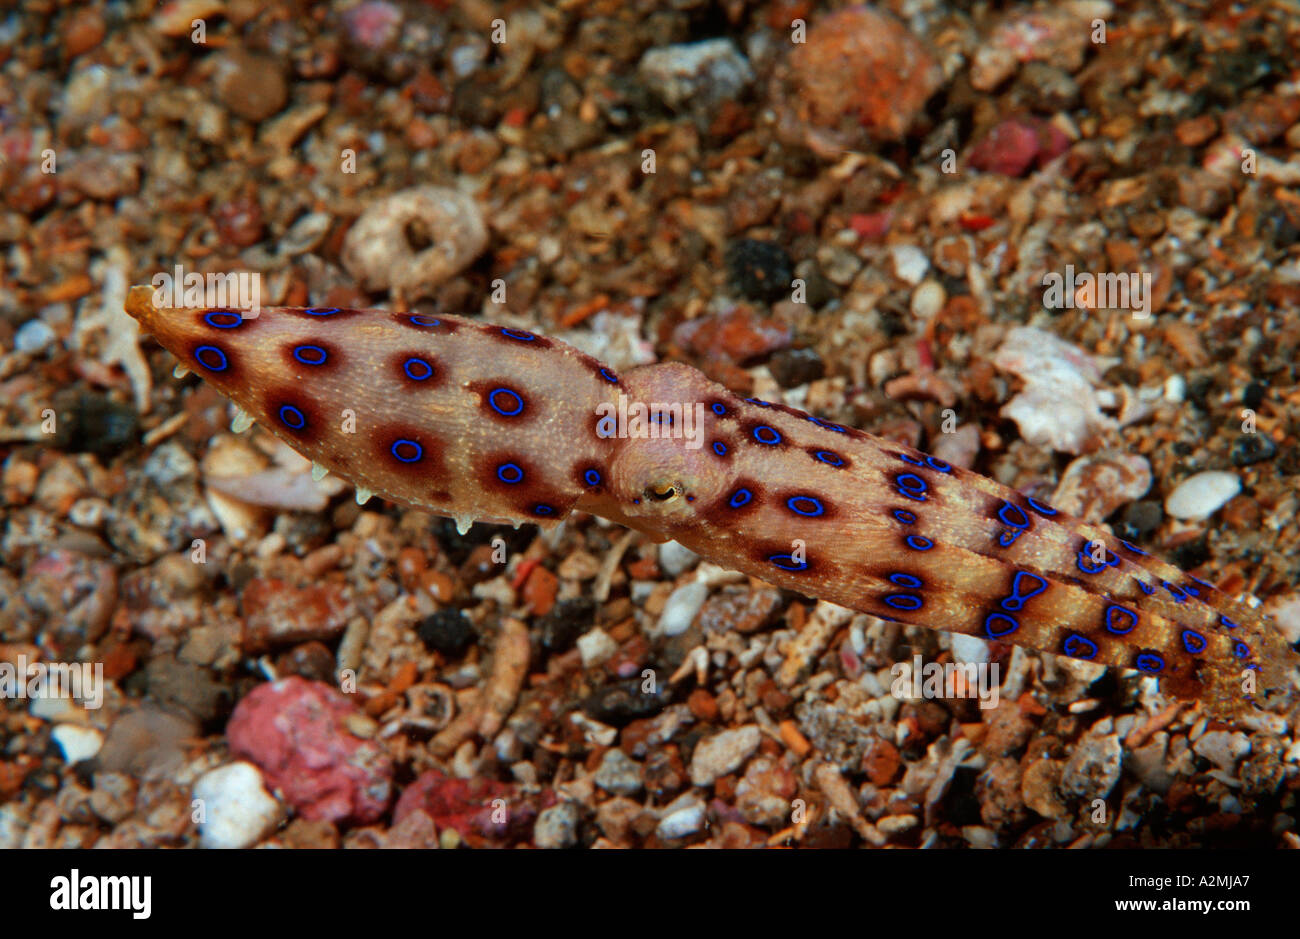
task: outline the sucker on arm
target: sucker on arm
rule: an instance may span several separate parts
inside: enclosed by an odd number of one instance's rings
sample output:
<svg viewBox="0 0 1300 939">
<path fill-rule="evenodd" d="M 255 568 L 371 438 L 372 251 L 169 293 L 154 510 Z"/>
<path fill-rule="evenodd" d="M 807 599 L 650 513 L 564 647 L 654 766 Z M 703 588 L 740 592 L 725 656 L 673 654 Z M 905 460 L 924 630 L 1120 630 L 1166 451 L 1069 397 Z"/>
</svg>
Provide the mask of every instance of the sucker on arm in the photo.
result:
<svg viewBox="0 0 1300 939">
<path fill-rule="evenodd" d="M 234 401 L 247 422 L 258 421 L 315 464 L 354 483 L 360 500 L 372 494 L 458 520 L 554 525 L 575 510 L 602 516 L 661 540 L 674 539 L 705 558 L 788 589 L 901 623 L 976 635 L 1158 676 L 1166 693 L 1201 701 L 1213 715 L 1233 715 L 1269 690 L 1285 688 L 1297 658 L 1270 621 L 1203 582 L 1101 529 L 982 476 L 901 445 L 781 405 L 739 397 L 683 363 L 650 364 L 621 375 L 567 344 L 529 332 L 456 317 L 335 308 L 270 308 L 251 319 L 234 310 L 159 309 L 152 305 L 152 287 L 134 287 L 125 309 L 184 365 Z M 658 406 L 661 423 L 644 436 L 610 436 L 607 415 Z M 664 423 L 704 416 L 690 436 Z"/>
</svg>

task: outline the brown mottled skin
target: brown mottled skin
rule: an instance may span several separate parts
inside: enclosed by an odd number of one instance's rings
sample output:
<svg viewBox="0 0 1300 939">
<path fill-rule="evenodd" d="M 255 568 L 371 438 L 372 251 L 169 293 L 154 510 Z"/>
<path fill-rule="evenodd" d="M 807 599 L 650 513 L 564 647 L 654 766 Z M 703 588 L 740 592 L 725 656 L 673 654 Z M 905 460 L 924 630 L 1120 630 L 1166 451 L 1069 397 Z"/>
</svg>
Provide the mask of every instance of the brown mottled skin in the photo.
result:
<svg viewBox="0 0 1300 939">
<path fill-rule="evenodd" d="M 592 358 L 559 341 L 466 319 L 347 309 L 323 317 L 292 308 L 263 309 L 255 319 L 218 314 L 215 327 L 201 310 L 155 308 L 149 287 L 135 287 L 126 308 L 160 343 L 259 422 L 318 464 L 387 499 L 458 519 L 554 525 L 575 509 L 600 515 L 662 540 L 673 538 L 703 557 L 800 593 L 901 622 L 975 635 L 1159 674 L 1165 692 L 1202 701 L 1212 713 L 1230 715 L 1271 689 L 1284 688 L 1295 657 L 1275 628 L 1259 614 L 1088 522 L 1070 518 L 978 474 L 931 460 L 918 451 L 778 405 L 746 402 L 689 366 L 671 363 L 642 367 L 616 378 Z M 703 445 L 693 449 L 683 437 L 607 438 L 598 433 L 598 405 L 616 402 L 620 393 L 633 402 L 704 405 Z M 292 351 L 306 343 L 325 351 L 326 362 L 305 365 Z"/>
</svg>

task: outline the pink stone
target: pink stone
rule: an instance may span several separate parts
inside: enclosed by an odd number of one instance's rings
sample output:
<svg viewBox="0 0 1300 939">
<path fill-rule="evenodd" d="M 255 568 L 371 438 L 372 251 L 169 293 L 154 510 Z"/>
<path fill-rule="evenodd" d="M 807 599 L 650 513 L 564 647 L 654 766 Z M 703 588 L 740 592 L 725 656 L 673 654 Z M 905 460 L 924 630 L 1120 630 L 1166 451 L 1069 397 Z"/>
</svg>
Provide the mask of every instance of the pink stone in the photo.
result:
<svg viewBox="0 0 1300 939">
<path fill-rule="evenodd" d="M 1005 120 L 994 127 L 972 148 L 969 160 L 974 168 L 1013 177 L 1020 175 L 1036 162 L 1040 168 L 1069 147 L 1069 139 L 1061 130 L 1050 123 L 1033 118 L 1019 117 Z"/>
<path fill-rule="evenodd" d="M 390 757 L 377 743 L 357 737 L 346 728 L 346 719 L 359 711 L 347 697 L 325 684 L 294 676 L 257 687 L 238 703 L 227 726 L 226 735 L 231 752 L 256 764 L 262 770 L 266 780 L 304 819 L 365 824 L 377 820 L 388 807 L 392 790 L 392 765 Z"/>
</svg>

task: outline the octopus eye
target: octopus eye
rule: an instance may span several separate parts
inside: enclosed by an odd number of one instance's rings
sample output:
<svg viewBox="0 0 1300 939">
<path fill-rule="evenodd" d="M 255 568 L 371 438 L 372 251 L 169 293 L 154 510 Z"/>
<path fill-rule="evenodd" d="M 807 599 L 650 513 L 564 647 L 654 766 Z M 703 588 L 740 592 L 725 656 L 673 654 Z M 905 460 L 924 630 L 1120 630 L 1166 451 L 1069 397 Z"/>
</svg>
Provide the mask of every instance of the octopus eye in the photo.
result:
<svg viewBox="0 0 1300 939">
<path fill-rule="evenodd" d="M 676 483 L 660 483 L 647 486 L 644 492 L 645 496 L 650 499 L 661 502 L 666 502 L 676 497 L 680 492 L 680 485 Z"/>
</svg>

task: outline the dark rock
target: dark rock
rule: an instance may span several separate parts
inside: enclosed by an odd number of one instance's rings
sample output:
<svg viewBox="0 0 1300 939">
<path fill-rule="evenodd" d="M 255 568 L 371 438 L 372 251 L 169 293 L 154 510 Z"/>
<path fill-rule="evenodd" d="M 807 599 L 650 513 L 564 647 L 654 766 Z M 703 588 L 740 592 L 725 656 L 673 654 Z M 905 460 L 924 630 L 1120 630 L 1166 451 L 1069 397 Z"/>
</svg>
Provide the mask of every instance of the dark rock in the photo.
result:
<svg viewBox="0 0 1300 939">
<path fill-rule="evenodd" d="M 784 388 L 794 388 L 823 377 L 825 373 L 825 366 L 817 352 L 811 349 L 787 349 L 775 353 L 769 361 L 769 369 L 780 386 Z"/>
<path fill-rule="evenodd" d="M 54 445 L 59 449 L 70 452 L 90 452 L 102 457 L 112 456 L 134 443 L 138 430 L 138 418 L 133 408 L 97 392 L 82 391 L 60 394 L 54 399 L 57 418 Z"/>
<path fill-rule="evenodd" d="M 1277 448 L 1271 438 L 1264 434 L 1241 434 L 1235 442 L 1231 451 L 1231 459 L 1234 466 L 1242 467 L 1270 460 L 1277 454 Z"/>
<path fill-rule="evenodd" d="M 750 239 L 740 239 L 729 246 L 726 252 L 725 261 L 731 283 L 745 297 L 752 300 L 774 300 L 790 294 L 793 275 L 793 265 L 784 248 L 773 242 Z"/>
<path fill-rule="evenodd" d="M 453 657 L 461 654 L 475 641 L 476 635 L 471 623 L 461 610 L 449 609 L 439 611 L 426 618 L 417 628 L 417 634 L 428 650 L 439 652 L 445 656 Z"/>
<path fill-rule="evenodd" d="M 549 654 L 557 654 L 568 650 L 591 626 L 594 620 L 595 604 L 590 598 L 581 597 L 559 601 L 539 622 L 538 631 L 542 648 Z"/>
</svg>

